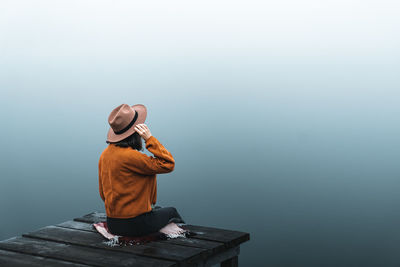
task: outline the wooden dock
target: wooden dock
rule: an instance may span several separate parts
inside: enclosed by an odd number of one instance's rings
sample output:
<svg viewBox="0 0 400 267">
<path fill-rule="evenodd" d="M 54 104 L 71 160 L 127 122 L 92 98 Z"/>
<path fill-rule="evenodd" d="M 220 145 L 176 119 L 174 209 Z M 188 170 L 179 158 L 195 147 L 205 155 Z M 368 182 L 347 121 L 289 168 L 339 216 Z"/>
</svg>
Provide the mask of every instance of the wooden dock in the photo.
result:
<svg viewBox="0 0 400 267">
<path fill-rule="evenodd" d="M 106 214 L 97 212 L 93 212 L 84 216 L 55 225 L 44 227 L 35 231 L 24 234 L 0 242 L 0 266 L 134 266 L 211 266 L 219 263 L 222 267 L 233 266 L 238 266 L 238 257 L 240 250 L 240 244 L 250 239 L 250 233 L 188 224 L 183 226 L 197 234 L 191 237 L 152 241 L 145 244 L 129 246 L 118 246 L 112 247 L 105 244 L 106 239 L 95 230 L 92 223 L 106 221 Z"/>
</svg>

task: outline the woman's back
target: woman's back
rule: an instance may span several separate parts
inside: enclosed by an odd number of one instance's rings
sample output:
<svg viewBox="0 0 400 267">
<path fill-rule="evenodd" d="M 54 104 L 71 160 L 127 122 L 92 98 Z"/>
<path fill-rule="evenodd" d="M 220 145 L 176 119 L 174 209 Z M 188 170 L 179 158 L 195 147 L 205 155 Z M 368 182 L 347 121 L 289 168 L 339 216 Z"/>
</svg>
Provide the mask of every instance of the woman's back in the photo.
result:
<svg viewBox="0 0 400 267">
<path fill-rule="evenodd" d="M 155 204 L 157 199 L 157 188 L 156 173 L 167 173 L 173 171 L 175 163 L 174 159 L 170 152 L 153 136 L 145 140 L 146 147 L 155 157 L 147 155 L 129 147 L 119 147 L 114 144 L 109 144 L 107 148 L 102 152 L 99 162 L 99 189 L 100 195 L 105 203 L 106 213 L 108 217 L 119 218 L 131 218 L 139 215 L 143 213 L 151 211 L 151 204 Z"/>
</svg>

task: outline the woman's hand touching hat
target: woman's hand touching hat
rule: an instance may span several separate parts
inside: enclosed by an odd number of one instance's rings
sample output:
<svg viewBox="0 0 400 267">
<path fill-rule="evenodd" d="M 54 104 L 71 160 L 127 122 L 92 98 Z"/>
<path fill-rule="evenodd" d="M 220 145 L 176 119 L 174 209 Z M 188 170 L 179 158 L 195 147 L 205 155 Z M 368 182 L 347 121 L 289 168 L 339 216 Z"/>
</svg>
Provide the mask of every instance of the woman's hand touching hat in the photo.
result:
<svg viewBox="0 0 400 267">
<path fill-rule="evenodd" d="M 134 127 L 136 132 L 138 132 L 138 133 L 145 141 L 152 136 L 152 135 L 147 125 L 143 123 L 144 124 L 138 124 Z"/>
</svg>

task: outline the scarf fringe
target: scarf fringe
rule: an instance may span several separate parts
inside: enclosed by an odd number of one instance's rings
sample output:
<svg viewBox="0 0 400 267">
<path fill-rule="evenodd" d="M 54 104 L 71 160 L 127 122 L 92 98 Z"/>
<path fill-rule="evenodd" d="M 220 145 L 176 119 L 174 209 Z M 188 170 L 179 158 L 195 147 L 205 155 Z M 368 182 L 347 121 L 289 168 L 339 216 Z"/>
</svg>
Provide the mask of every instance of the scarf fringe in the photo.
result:
<svg viewBox="0 0 400 267">
<path fill-rule="evenodd" d="M 185 238 L 187 237 L 186 233 L 187 235 L 187 232 L 182 232 L 184 233 L 175 233 L 165 234 L 167 238 L 173 239 L 174 238 L 178 238 L 180 237 Z"/>
<path fill-rule="evenodd" d="M 127 243 L 127 242 L 121 239 L 120 241 L 120 239 L 122 236 L 115 235 L 107 241 L 104 241 L 102 242 L 108 246 L 112 247 L 124 245 L 139 245 L 140 243 L 141 242 L 137 243 L 131 242 L 131 241 Z M 187 230 L 183 231 L 185 232 L 179 233 L 174 233 L 166 234 L 159 232 L 160 235 L 164 236 L 164 238 L 168 240 L 169 239 L 182 238 L 186 238 L 194 234 Z"/>
<path fill-rule="evenodd" d="M 119 238 L 120 236 L 115 235 L 115 236 L 108 240 L 109 241 L 105 241 L 102 243 L 106 243 L 105 244 L 112 247 L 120 245 Z"/>
</svg>

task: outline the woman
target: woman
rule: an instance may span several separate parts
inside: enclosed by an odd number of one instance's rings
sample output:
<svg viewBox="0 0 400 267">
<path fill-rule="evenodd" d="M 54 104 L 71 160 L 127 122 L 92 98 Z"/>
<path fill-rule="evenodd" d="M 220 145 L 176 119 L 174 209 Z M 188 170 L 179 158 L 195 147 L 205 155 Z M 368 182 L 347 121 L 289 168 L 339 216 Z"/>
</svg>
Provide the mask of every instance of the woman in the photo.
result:
<svg viewBox="0 0 400 267">
<path fill-rule="evenodd" d="M 111 127 L 108 132 L 106 141 L 109 145 L 103 151 L 99 160 L 99 188 L 100 196 L 104 202 L 107 218 L 107 223 L 109 230 L 112 234 L 123 236 L 142 236 L 159 231 L 168 235 L 179 235 L 185 231 L 175 223 L 185 223 L 174 207 L 154 207 L 157 197 L 157 187 L 156 174 L 173 172 L 175 161 L 171 154 L 151 133 L 148 127 L 144 124 L 147 114 L 146 106 L 140 104 L 134 105 L 121 104 L 112 111 L 107 120 Z M 154 156 L 148 156 L 142 152 L 142 137 L 145 141 L 146 147 Z"/>
</svg>

